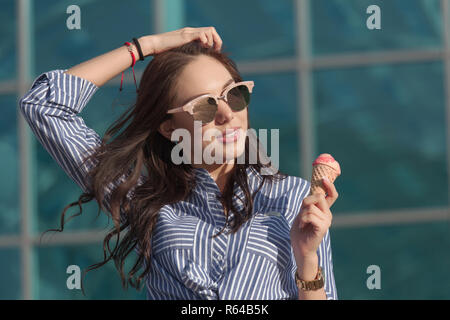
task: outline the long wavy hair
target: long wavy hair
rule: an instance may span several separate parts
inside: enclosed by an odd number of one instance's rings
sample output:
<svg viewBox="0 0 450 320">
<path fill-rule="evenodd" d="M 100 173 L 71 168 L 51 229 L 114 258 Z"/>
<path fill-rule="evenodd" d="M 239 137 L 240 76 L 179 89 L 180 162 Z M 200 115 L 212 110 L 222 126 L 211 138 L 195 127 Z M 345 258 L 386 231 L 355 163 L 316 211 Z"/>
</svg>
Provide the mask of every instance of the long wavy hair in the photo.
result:
<svg viewBox="0 0 450 320">
<path fill-rule="evenodd" d="M 217 52 L 210 48 L 205 48 L 195 41 L 154 56 L 147 66 L 140 81 L 136 102 L 125 111 L 107 130 L 98 148 L 84 160 L 94 164 L 86 178 L 90 187 L 88 191 L 81 194 L 78 200 L 66 206 L 63 210 L 59 229 L 46 230 L 63 232 L 65 222 L 81 214 L 83 204 L 95 199 L 99 206 L 98 215 L 101 210 L 112 218 L 114 226 L 105 237 L 103 243 L 104 260 L 90 266 L 83 272 L 83 279 L 86 272 L 101 267 L 112 259 L 121 277 L 123 287 L 127 288 L 128 284 L 140 290 L 141 282 L 149 272 L 151 265 L 152 236 L 158 217 L 158 213 L 162 207 L 184 200 L 196 186 L 196 176 L 192 166 L 188 164 L 175 165 L 170 158 L 171 150 L 176 145 L 158 132 L 159 125 L 173 115 L 165 113 L 175 100 L 174 85 L 183 68 L 200 55 L 210 56 L 220 62 L 230 73 L 236 82 L 243 81 L 236 65 L 226 54 Z M 262 162 L 258 155 L 256 164 L 249 164 L 249 140 L 247 136 L 244 151 L 246 155 L 244 164 L 235 164 L 231 175 L 219 199 L 223 205 L 230 232 L 234 233 L 247 221 L 252 217 L 254 197 L 266 181 L 271 182 L 275 179 L 282 179 L 287 176 L 278 171 L 272 175 L 263 175 L 259 187 L 251 195 L 247 179 L 247 168 L 251 167 L 258 172 L 263 168 L 272 165 Z M 243 209 L 239 211 L 233 204 L 233 188 L 236 182 L 243 192 Z M 131 270 L 125 275 L 124 266 L 127 256 L 136 249 L 137 257 Z M 66 210 L 74 206 L 79 206 L 79 212 L 75 214 L 65 221 Z M 228 219 L 230 210 L 235 214 L 233 219 Z M 111 239 L 115 237 L 115 244 L 111 246 Z"/>
</svg>

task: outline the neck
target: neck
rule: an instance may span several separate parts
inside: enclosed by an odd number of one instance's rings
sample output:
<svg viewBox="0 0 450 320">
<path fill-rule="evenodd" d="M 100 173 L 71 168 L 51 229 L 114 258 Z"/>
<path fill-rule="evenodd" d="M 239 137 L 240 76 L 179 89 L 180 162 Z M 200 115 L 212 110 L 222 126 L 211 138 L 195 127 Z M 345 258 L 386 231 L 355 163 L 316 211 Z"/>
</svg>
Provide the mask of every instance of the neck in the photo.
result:
<svg viewBox="0 0 450 320">
<path fill-rule="evenodd" d="M 231 163 L 218 164 L 206 165 L 207 164 L 194 165 L 194 167 L 199 168 L 203 168 L 207 170 L 213 179 L 216 183 L 222 194 L 224 190 L 227 182 L 231 174 L 234 167 L 234 161 L 229 162 Z"/>
</svg>

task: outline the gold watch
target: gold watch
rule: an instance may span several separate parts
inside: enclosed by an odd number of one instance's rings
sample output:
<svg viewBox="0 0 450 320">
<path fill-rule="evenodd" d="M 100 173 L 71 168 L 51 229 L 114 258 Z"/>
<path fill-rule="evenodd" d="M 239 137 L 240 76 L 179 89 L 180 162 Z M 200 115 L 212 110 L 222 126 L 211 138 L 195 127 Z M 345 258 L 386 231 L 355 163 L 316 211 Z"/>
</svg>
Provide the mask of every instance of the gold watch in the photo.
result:
<svg viewBox="0 0 450 320">
<path fill-rule="evenodd" d="M 319 266 L 318 272 L 315 279 L 311 281 L 307 281 L 303 280 L 298 277 L 298 269 L 295 274 L 296 283 L 298 288 L 304 291 L 307 291 L 316 290 L 324 287 L 324 279 L 321 266 L 320 268 Z"/>
</svg>

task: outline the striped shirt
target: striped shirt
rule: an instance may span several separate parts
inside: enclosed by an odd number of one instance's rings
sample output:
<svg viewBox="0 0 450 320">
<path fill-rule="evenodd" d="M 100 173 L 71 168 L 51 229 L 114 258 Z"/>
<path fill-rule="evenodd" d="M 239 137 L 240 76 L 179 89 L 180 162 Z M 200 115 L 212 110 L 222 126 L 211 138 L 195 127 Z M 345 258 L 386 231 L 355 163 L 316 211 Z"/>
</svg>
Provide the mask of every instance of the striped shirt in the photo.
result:
<svg viewBox="0 0 450 320">
<path fill-rule="evenodd" d="M 309 193 L 310 183 L 302 178 L 291 176 L 271 184 L 265 183 L 255 197 L 252 217 L 234 234 L 228 233 L 228 228 L 218 236 L 213 238 L 226 224 L 223 206 L 216 196 L 220 194 L 219 188 L 206 169 L 196 168 L 197 185 L 187 198 L 182 201 L 161 207 L 152 239 L 152 259 L 151 268 L 145 282 L 148 299 L 222 299 L 226 300 L 245 299 L 298 299 L 298 291 L 295 281 L 296 265 L 290 241 L 290 229 L 294 219 L 300 211 L 302 201 Z M 40 75 L 33 83 L 31 89 L 19 102 L 20 108 L 36 137 L 59 165 L 84 191 L 89 190 L 86 174 L 93 166 L 89 163 L 81 163 L 86 155 L 92 153 L 101 142 L 99 135 L 86 125 L 79 115 L 98 88 L 95 84 L 82 78 L 67 74 L 62 70 L 54 70 Z M 337 299 L 333 268 L 329 230 L 318 248 L 319 265 L 324 269 L 326 299 Z M 251 193 L 259 187 L 261 174 L 248 167 L 248 183 Z M 243 191 L 235 183 L 233 201 L 239 211 L 243 206 L 239 199 L 243 197 Z"/>
</svg>

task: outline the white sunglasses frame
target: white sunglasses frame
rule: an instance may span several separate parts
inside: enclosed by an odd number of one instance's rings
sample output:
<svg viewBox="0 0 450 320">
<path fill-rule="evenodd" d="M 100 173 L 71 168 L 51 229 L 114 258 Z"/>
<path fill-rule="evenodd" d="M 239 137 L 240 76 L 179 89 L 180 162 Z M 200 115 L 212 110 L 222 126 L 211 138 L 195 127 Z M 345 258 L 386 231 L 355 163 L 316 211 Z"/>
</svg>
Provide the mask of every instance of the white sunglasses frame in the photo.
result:
<svg viewBox="0 0 450 320">
<path fill-rule="evenodd" d="M 251 94 L 254 86 L 254 81 L 243 81 L 241 82 L 233 83 L 224 89 L 221 96 L 217 96 L 210 94 L 205 94 L 193 99 L 181 107 L 170 109 L 166 112 L 169 114 L 181 112 L 185 111 L 192 115 L 194 114 L 193 109 L 195 105 L 196 102 L 207 97 L 213 98 L 216 102 L 217 106 L 218 104 L 219 100 L 223 100 L 228 103 L 227 98 L 226 98 L 229 91 L 234 88 L 240 85 L 245 85 L 248 89 Z"/>
</svg>

